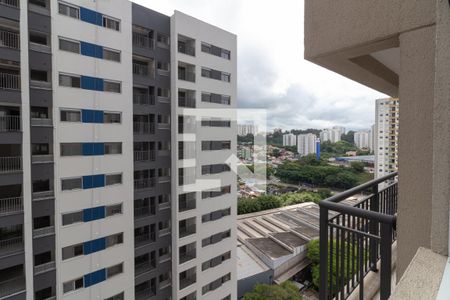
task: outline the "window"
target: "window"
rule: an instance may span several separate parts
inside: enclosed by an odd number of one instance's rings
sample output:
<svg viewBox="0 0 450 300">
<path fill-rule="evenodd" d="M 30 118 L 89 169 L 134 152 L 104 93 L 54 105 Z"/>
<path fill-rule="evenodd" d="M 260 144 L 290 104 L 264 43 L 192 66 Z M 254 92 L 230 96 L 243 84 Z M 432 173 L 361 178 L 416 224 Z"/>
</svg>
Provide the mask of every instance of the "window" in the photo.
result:
<svg viewBox="0 0 450 300">
<path fill-rule="evenodd" d="M 161 88 L 158 87 L 157 90 L 157 95 L 158 97 L 162 97 L 169 98 L 170 96 L 170 91 L 169 89 Z"/>
<path fill-rule="evenodd" d="M 217 119 L 203 119 L 201 122 L 201 126 L 204 127 L 230 127 L 231 125 L 231 121 L 227 120 Z"/>
<path fill-rule="evenodd" d="M 223 284 L 228 281 L 231 280 L 231 274 L 229 273 L 225 275 L 202 287 L 202 295 L 203 295 L 218 288 Z"/>
<path fill-rule="evenodd" d="M 118 174 L 114 174 L 106 175 L 106 185 L 110 185 L 121 184 L 122 182 L 122 173 Z"/>
<path fill-rule="evenodd" d="M 202 141 L 202 150 L 205 151 L 220 150 L 231 149 L 231 141 Z"/>
<path fill-rule="evenodd" d="M 63 284 L 63 293 L 67 293 L 71 291 L 83 288 L 84 283 L 83 281 L 83 277 L 81 277 L 64 283 Z"/>
<path fill-rule="evenodd" d="M 226 59 L 229 60 L 230 60 L 231 56 L 231 54 L 229 50 L 222 49 L 221 57 Z"/>
<path fill-rule="evenodd" d="M 59 7 L 59 13 L 73 18 L 77 18 L 78 19 L 80 15 L 80 11 L 78 7 L 68 5 L 64 3 L 59 2 L 61 3 L 58 3 Z"/>
<path fill-rule="evenodd" d="M 229 184 L 228 186 L 224 186 L 219 189 L 220 190 L 215 189 L 211 190 L 202 191 L 202 199 L 219 197 L 220 196 L 227 194 L 231 192 L 231 187 Z"/>
<path fill-rule="evenodd" d="M 81 111 L 71 110 L 61 110 L 60 115 L 62 123 L 63 122 L 81 122 Z"/>
<path fill-rule="evenodd" d="M 231 52 L 228 50 L 212 45 L 208 44 L 209 43 L 202 42 L 201 45 L 201 51 L 209 54 L 224 58 L 225 59 L 230 60 L 231 56 Z"/>
<path fill-rule="evenodd" d="M 121 83 L 119 82 L 114 81 L 104 80 L 104 91 L 112 92 L 117 93 L 121 93 Z"/>
<path fill-rule="evenodd" d="M 158 198 L 158 203 L 159 205 L 169 203 L 170 201 L 170 195 L 168 194 L 162 194 L 164 195 L 159 195 Z"/>
<path fill-rule="evenodd" d="M 157 33 L 157 42 L 158 46 L 167 47 L 169 46 L 170 42 L 169 36 L 161 33 Z"/>
<path fill-rule="evenodd" d="M 202 264 L 202 271 L 204 271 L 210 268 L 212 268 L 219 265 L 223 262 L 231 258 L 231 253 L 229 250 L 228 252 L 213 258 L 203 263 Z"/>
<path fill-rule="evenodd" d="M 105 277 L 110 278 L 123 272 L 123 263 L 120 263 L 120 264 L 112 266 L 106 269 L 107 276 Z"/>
<path fill-rule="evenodd" d="M 207 245 L 215 244 L 221 241 L 226 238 L 230 237 L 232 231 L 228 230 L 227 231 L 221 232 L 213 235 L 209 237 L 202 240 L 202 247 L 209 246 Z"/>
<path fill-rule="evenodd" d="M 157 64 L 157 69 L 160 70 L 168 72 L 170 69 L 170 64 L 167 62 L 158 61 Z"/>
<path fill-rule="evenodd" d="M 211 47 L 211 45 L 203 42 L 201 44 L 201 51 L 206 53 L 210 53 L 212 52 Z"/>
<path fill-rule="evenodd" d="M 74 212 L 65 214 L 62 215 L 62 224 L 63 226 L 72 224 L 77 223 L 83 222 L 83 211 L 76 211 L 78 212 Z"/>
<path fill-rule="evenodd" d="M 120 21 L 116 19 L 110 18 L 112 17 L 103 16 L 103 27 L 111 29 L 118 31 L 120 31 Z"/>
<path fill-rule="evenodd" d="M 121 61 L 121 52 L 117 50 L 115 50 L 103 48 L 103 59 L 108 60 L 119 62 Z"/>
<path fill-rule="evenodd" d="M 47 82 L 48 80 L 48 76 L 47 71 L 37 70 L 30 69 L 30 80 L 35 81 L 40 81 Z"/>
<path fill-rule="evenodd" d="M 214 221 L 222 218 L 231 214 L 231 208 L 226 208 L 228 209 L 225 209 L 214 211 L 210 213 L 202 215 L 202 223 L 205 223 L 210 221 Z"/>
<path fill-rule="evenodd" d="M 74 257 L 83 255 L 84 254 L 83 249 L 83 244 L 81 243 L 82 244 L 73 245 L 66 247 L 62 248 L 62 260 L 64 260 L 69 259 Z"/>
<path fill-rule="evenodd" d="M 31 4 L 45 8 L 47 7 L 47 1 L 45 0 L 30 0 L 28 1 L 30 5 Z"/>
<path fill-rule="evenodd" d="M 230 101 L 231 97 L 230 96 L 217 94 L 202 92 L 202 102 L 207 102 L 221 104 L 230 105 Z"/>
<path fill-rule="evenodd" d="M 112 142 L 110 143 L 105 143 L 104 146 L 104 153 L 107 154 L 121 154 L 122 152 L 122 143 L 120 142 Z"/>
<path fill-rule="evenodd" d="M 83 151 L 82 149 L 83 147 L 81 143 L 61 143 L 60 146 L 60 151 L 61 151 L 60 155 L 63 156 L 74 156 L 83 155 Z"/>
<path fill-rule="evenodd" d="M 223 81 L 230 82 L 231 76 L 231 74 L 223 72 L 221 74 L 221 80 Z"/>
<path fill-rule="evenodd" d="M 123 233 L 118 233 L 120 234 L 117 234 L 106 237 L 106 248 L 111 247 L 118 244 L 122 244 L 123 242 Z"/>
<path fill-rule="evenodd" d="M 32 155 L 46 155 L 50 154 L 49 149 L 49 144 L 41 143 L 34 143 L 31 145 L 31 149 Z"/>
<path fill-rule="evenodd" d="M 59 49 L 65 51 L 76 53 L 80 54 L 80 43 L 76 41 L 59 38 Z"/>
<path fill-rule="evenodd" d="M 210 69 L 203 68 L 202 67 L 201 72 L 202 77 L 204 77 L 211 78 L 212 74 Z"/>
<path fill-rule="evenodd" d="M 82 87 L 81 86 L 81 77 L 79 76 L 72 75 L 60 74 L 59 77 L 59 85 L 62 86 L 78 88 Z"/>
<path fill-rule="evenodd" d="M 62 189 L 63 191 L 68 190 L 72 190 L 81 189 L 82 187 L 82 178 L 80 177 L 76 178 L 61 179 L 62 187 Z"/>
<path fill-rule="evenodd" d="M 52 256 L 52 252 L 51 251 L 47 251 L 39 254 L 35 254 L 34 257 L 34 266 L 36 266 L 51 262 L 53 260 Z"/>
<path fill-rule="evenodd" d="M 121 113 L 105 112 L 104 115 L 104 123 L 121 123 Z"/>
<path fill-rule="evenodd" d="M 111 297 L 104 299 L 107 300 L 122 300 L 126 299 L 124 297 L 124 292 L 122 292 L 118 294 Z"/>
<path fill-rule="evenodd" d="M 106 208 L 106 217 L 112 216 L 118 214 L 122 214 L 122 204 L 118 204 L 114 205 L 108 206 Z"/>
<path fill-rule="evenodd" d="M 49 45 L 49 42 L 48 35 L 47 35 L 43 33 L 34 32 L 30 32 L 29 37 L 29 42 L 35 44 L 37 44 L 47 46 Z"/>
<path fill-rule="evenodd" d="M 212 174 L 216 174 L 224 172 L 230 171 L 230 166 L 226 164 L 214 164 L 210 165 L 203 165 L 202 168 L 202 175 Z"/>
</svg>

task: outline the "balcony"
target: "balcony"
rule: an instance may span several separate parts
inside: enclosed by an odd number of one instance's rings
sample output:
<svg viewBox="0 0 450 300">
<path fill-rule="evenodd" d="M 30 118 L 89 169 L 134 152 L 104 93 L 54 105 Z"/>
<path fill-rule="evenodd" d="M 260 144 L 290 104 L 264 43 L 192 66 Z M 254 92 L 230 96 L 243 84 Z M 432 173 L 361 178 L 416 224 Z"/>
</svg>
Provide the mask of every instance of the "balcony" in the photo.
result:
<svg viewBox="0 0 450 300">
<path fill-rule="evenodd" d="M 3 30 L 5 29 L 0 29 L 0 47 L 4 47 L 14 49 L 20 49 L 20 35 L 17 33 L 9 31 Z M 0 1 L 1 4 L 3 2 L 1 1 Z"/>
<path fill-rule="evenodd" d="M 23 238 L 22 236 L 14 236 L 16 237 L 12 237 L 5 239 L 0 240 L 0 256 L 3 256 L 12 254 L 18 252 L 22 252 L 24 247 Z"/>
<path fill-rule="evenodd" d="M 154 215 L 156 210 L 155 207 L 156 206 L 142 206 L 140 207 L 135 207 L 134 210 L 134 214 L 135 218 L 144 217 L 152 215 Z"/>
<path fill-rule="evenodd" d="M 0 199 L 0 216 L 3 215 L 8 215 L 12 214 L 21 213 L 23 212 L 23 201 L 22 197 L 9 197 L 11 198 L 6 198 Z"/>
<path fill-rule="evenodd" d="M 45 200 L 54 198 L 54 191 L 52 190 L 47 190 L 49 191 L 44 191 L 32 192 L 32 200 L 34 201 Z"/>
<path fill-rule="evenodd" d="M 162 130 L 166 130 L 170 129 L 170 123 L 157 123 L 157 128 Z"/>
<path fill-rule="evenodd" d="M 49 163 L 53 163 L 53 154 L 45 154 L 41 155 L 32 155 L 31 160 L 32 164 L 38 164 Z"/>
<path fill-rule="evenodd" d="M 155 124 L 153 123 L 137 121 L 134 121 L 133 124 L 133 131 L 134 133 L 145 134 L 154 134 L 155 130 Z"/>
<path fill-rule="evenodd" d="M 18 277 L 4 281 L 0 281 L 0 299 L 4 299 L 3 298 L 14 294 L 23 293 L 25 292 L 25 277 Z"/>
<path fill-rule="evenodd" d="M 185 225 L 185 226 L 180 225 L 179 228 L 179 237 L 182 238 L 192 235 L 196 233 L 196 225 L 194 222 L 194 224 Z M 193 221 L 195 222 L 195 220 Z M 188 221 L 187 223 L 189 223 Z"/>
<path fill-rule="evenodd" d="M 18 91 L 21 89 L 20 82 L 20 75 L 17 74 L 0 72 L 0 89 L 9 90 L 14 90 Z"/>
<path fill-rule="evenodd" d="M 0 0 L 0 5 L 3 5 L 13 7 L 19 8 L 19 2 L 20 4 L 19 0 Z"/>
<path fill-rule="evenodd" d="M 44 237 L 42 236 L 52 235 L 55 233 L 55 229 L 54 226 L 49 226 L 45 227 L 36 229 L 33 230 L 33 238 Z"/>
<path fill-rule="evenodd" d="M 147 232 L 135 236 L 135 246 L 138 247 L 151 243 L 155 242 L 155 232 Z"/>
<path fill-rule="evenodd" d="M 196 101 L 195 97 L 180 97 L 179 95 L 178 100 L 178 106 L 180 107 L 191 108 L 195 108 L 196 106 Z"/>
<path fill-rule="evenodd" d="M 34 271 L 35 275 L 38 274 L 42 273 L 55 269 L 55 263 L 56 262 L 52 261 L 50 262 L 49 262 L 35 266 L 34 267 Z"/>
<path fill-rule="evenodd" d="M 192 56 L 195 56 L 195 47 L 185 42 L 178 41 L 178 52 L 181 53 Z"/>
<path fill-rule="evenodd" d="M 392 244 L 396 241 L 397 183 L 393 182 L 398 173 L 394 173 L 371 181 L 320 202 L 320 300 L 337 298 L 346 300 L 354 292 L 359 294 L 360 299 L 371 299 L 374 295 L 365 294 L 365 276 L 379 272 L 379 295 L 381 300 L 387 300 L 391 293 Z M 340 202 L 352 196 L 364 192 L 371 194 L 352 206 Z M 379 184 L 383 184 L 384 188 L 379 189 Z M 377 266 L 381 266 L 379 271 Z"/>
<path fill-rule="evenodd" d="M 132 33 L 132 38 L 133 46 L 146 49 L 154 49 L 154 40 L 149 37 L 146 34 L 135 32 Z"/>
<path fill-rule="evenodd" d="M 20 156 L 12 156 L 8 157 L 0 157 L 0 174 L 9 173 L 13 173 L 22 171 L 22 157 Z"/>
<path fill-rule="evenodd" d="M 154 161 L 155 159 L 155 150 L 135 150 L 134 153 L 134 161 Z"/>
<path fill-rule="evenodd" d="M 156 288 L 150 288 L 152 287 L 143 290 L 140 290 L 135 292 L 135 299 L 138 300 L 147 300 L 156 295 L 156 291 L 155 293 Z"/>
<path fill-rule="evenodd" d="M 31 126 L 36 127 L 51 127 L 53 126 L 53 122 L 52 119 L 46 118 L 31 118 L 30 122 Z"/>
<path fill-rule="evenodd" d="M 155 269 L 156 267 L 156 260 L 154 259 L 152 260 L 146 261 L 135 265 L 135 276 L 139 276 L 140 275 L 151 271 Z"/>
<path fill-rule="evenodd" d="M 134 189 L 137 190 L 152 188 L 155 186 L 155 178 L 144 178 L 140 179 L 135 179 L 134 182 Z"/>
<path fill-rule="evenodd" d="M 181 264 L 187 262 L 196 258 L 196 249 L 194 248 L 187 251 L 183 253 L 180 253 L 179 262 Z"/>
<path fill-rule="evenodd" d="M 155 96 L 153 95 L 141 93 L 134 93 L 133 96 L 133 104 L 138 105 L 154 105 L 155 103 Z"/>
<path fill-rule="evenodd" d="M 195 72 L 186 70 L 186 69 L 179 68 L 178 71 L 178 79 L 181 80 L 192 82 L 195 82 Z"/>
</svg>

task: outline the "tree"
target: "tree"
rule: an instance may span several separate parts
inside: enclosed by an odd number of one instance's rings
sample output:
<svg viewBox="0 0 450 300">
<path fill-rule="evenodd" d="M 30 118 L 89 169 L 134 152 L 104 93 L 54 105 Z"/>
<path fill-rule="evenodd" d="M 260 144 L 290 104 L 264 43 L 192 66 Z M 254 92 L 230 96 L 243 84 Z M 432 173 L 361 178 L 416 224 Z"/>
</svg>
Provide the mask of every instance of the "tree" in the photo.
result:
<svg viewBox="0 0 450 300">
<path fill-rule="evenodd" d="M 357 173 L 361 173 L 364 172 L 364 163 L 355 161 L 353 162 L 351 162 L 350 165 L 353 171 Z"/>
<path fill-rule="evenodd" d="M 349 130 L 351 131 L 348 131 L 345 135 L 344 133 L 341 137 L 341 140 L 345 141 L 353 145 L 354 143 L 354 133 L 356 132 Z"/>
<path fill-rule="evenodd" d="M 274 150 L 273 148 L 272 154 L 273 156 L 278 157 L 280 156 L 280 149 L 276 148 Z"/>
<path fill-rule="evenodd" d="M 319 190 L 318 188 L 318 193 L 321 198 L 321 199 L 325 199 L 330 197 L 332 196 L 332 192 L 331 189 L 327 188 L 320 188 Z"/>
<path fill-rule="evenodd" d="M 303 298 L 299 292 L 297 287 L 290 281 L 286 281 L 279 285 L 256 284 L 251 292 L 245 294 L 242 300 L 300 300 Z"/>
</svg>

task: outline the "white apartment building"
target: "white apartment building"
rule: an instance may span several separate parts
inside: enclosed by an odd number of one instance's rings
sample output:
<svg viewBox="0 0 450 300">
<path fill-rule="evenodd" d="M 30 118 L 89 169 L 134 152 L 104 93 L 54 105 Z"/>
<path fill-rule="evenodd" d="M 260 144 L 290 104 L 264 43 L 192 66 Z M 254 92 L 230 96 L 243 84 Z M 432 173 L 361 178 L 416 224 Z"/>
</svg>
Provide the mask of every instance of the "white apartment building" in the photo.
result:
<svg viewBox="0 0 450 300">
<path fill-rule="evenodd" d="M 254 124 L 238 124 L 237 127 L 237 131 L 239 136 L 245 136 L 249 134 L 250 134 L 254 135 L 258 133 L 258 126 Z"/>
<path fill-rule="evenodd" d="M 369 132 L 369 142 L 368 146 L 370 151 L 372 152 L 374 151 L 375 139 L 375 124 L 373 124 L 370 129 Z"/>
<path fill-rule="evenodd" d="M 293 146 L 297 145 L 297 136 L 291 133 L 288 133 L 283 135 L 283 146 Z"/>
<path fill-rule="evenodd" d="M 176 177 L 172 184 L 172 194 L 174 199 L 172 213 L 172 243 L 173 247 L 172 264 L 172 295 L 174 299 L 236 299 L 237 284 L 236 273 L 236 175 L 231 169 L 232 157 L 236 155 L 236 116 L 233 110 L 236 106 L 237 43 L 235 35 L 176 11 L 171 18 L 171 37 L 172 95 L 176 95 L 179 105 L 172 105 L 172 145 L 172 174 Z M 195 105 L 180 105 L 180 99 L 187 98 L 195 99 Z M 178 51 L 184 47 L 189 51 Z"/>
<path fill-rule="evenodd" d="M 399 100 L 396 98 L 387 98 L 385 99 L 376 99 L 375 120 L 375 143 L 374 147 L 375 149 L 375 177 L 380 177 L 398 170 L 398 140 L 399 118 Z"/>
<path fill-rule="evenodd" d="M 341 140 L 341 136 L 345 133 L 345 128 L 343 127 L 335 126 L 329 129 L 325 129 L 320 132 L 320 138 L 321 142 L 331 141 L 329 142 L 334 143 L 335 143 Z"/>
<path fill-rule="evenodd" d="M 301 134 L 297 136 L 297 152 L 298 152 L 300 156 L 305 156 L 311 154 L 315 154 L 316 152 L 316 147 L 317 137 L 315 134 L 309 133 L 307 134 Z"/>
<path fill-rule="evenodd" d="M 370 138 L 368 137 L 370 136 L 369 131 L 356 131 L 354 134 L 354 142 L 357 148 L 362 149 L 369 149 Z"/>
</svg>

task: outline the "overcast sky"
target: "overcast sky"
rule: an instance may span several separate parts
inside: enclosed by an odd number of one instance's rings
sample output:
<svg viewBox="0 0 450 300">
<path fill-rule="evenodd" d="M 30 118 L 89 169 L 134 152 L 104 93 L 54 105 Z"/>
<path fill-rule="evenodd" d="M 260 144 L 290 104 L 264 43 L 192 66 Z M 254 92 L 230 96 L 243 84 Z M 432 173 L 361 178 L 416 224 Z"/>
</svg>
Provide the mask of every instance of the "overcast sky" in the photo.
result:
<svg viewBox="0 0 450 300">
<path fill-rule="evenodd" d="M 280 127 L 284 129 L 326 128 L 335 125 L 344 126 L 348 129 L 368 129 L 374 121 L 375 99 L 386 96 L 311 63 L 303 60 L 303 1 L 294 0 L 132 0 L 135 2 L 170 16 L 175 9 L 234 33 L 238 35 L 238 108 L 268 108 L 268 128 Z"/>
</svg>

